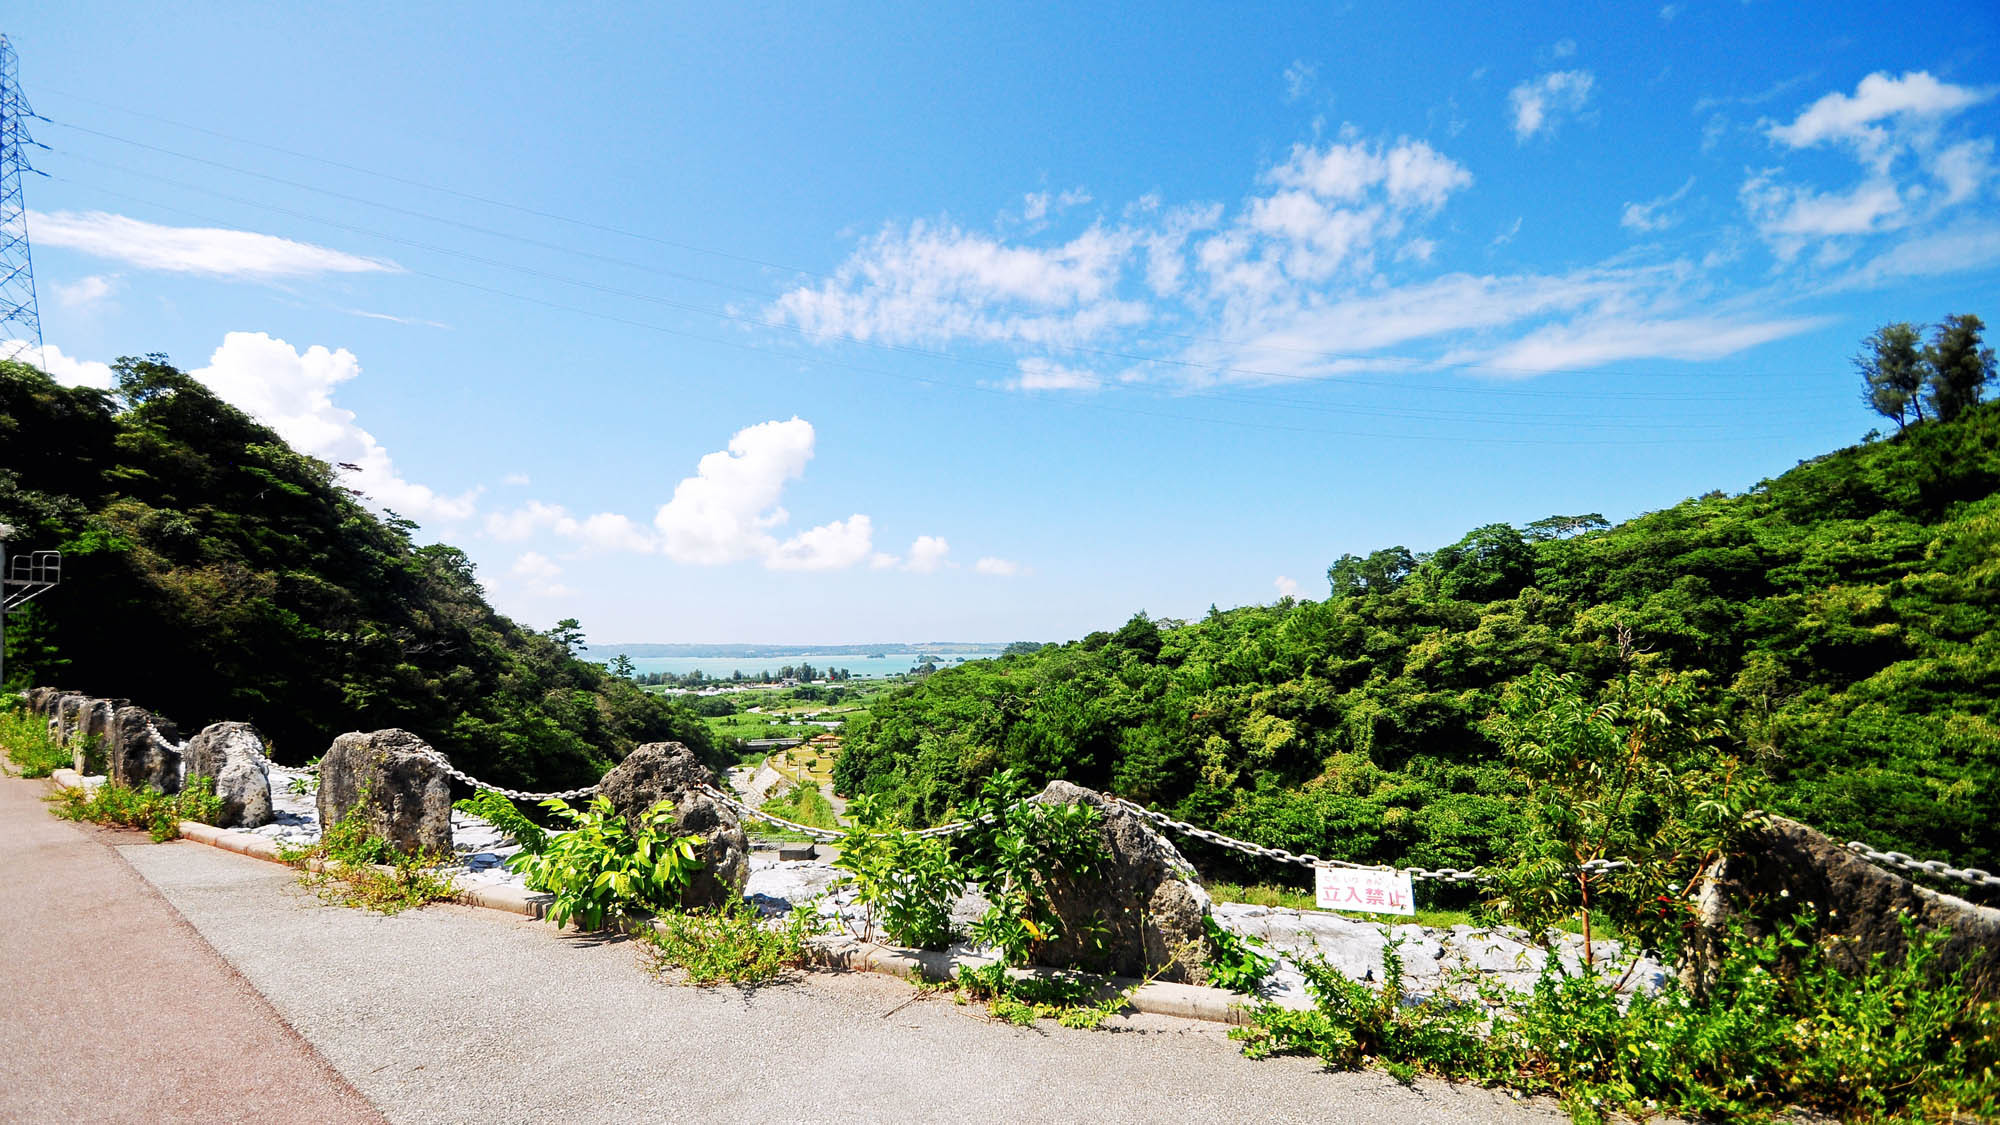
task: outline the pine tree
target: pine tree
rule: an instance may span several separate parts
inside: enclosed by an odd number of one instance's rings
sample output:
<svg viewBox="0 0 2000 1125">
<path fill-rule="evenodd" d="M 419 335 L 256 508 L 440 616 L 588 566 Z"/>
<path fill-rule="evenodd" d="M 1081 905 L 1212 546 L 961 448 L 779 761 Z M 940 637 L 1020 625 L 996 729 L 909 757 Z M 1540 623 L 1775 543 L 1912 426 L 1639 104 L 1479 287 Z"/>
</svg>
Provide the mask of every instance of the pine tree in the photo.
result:
<svg viewBox="0 0 2000 1125">
<path fill-rule="evenodd" d="M 1937 328 L 1925 356 L 1928 372 L 1927 391 L 1933 414 L 1939 420 L 1949 422 L 1980 401 L 1983 386 L 1993 379 L 1995 371 L 1994 349 L 1981 347 L 1982 320 L 1973 313 L 1946 317 Z"/>
</svg>

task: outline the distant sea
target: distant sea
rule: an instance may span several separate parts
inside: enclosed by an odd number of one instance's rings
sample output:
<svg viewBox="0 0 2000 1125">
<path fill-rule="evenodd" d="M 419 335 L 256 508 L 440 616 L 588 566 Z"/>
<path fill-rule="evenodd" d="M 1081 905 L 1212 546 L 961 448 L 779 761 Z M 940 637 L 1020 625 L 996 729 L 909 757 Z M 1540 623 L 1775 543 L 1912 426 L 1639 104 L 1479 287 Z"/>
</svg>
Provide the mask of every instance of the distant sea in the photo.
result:
<svg viewBox="0 0 2000 1125">
<path fill-rule="evenodd" d="M 991 658 L 995 653 L 928 649 L 921 651 L 888 651 L 851 655 L 808 653 L 780 655 L 737 656 L 733 655 L 635 656 L 631 660 L 639 673 L 664 672 L 683 676 L 698 669 L 711 678 L 728 679 L 736 670 L 754 678 L 767 671 L 775 675 L 786 665 L 810 664 L 819 671 L 835 668 L 846 669 L 856 677 L 877 678 L 904 673 L 921 663 L 924 657 L 935 658 L 940 668 L 964 661 Z M 607 660 L 610 655 L 592 651 L 590 659 Z"/>
</svg>

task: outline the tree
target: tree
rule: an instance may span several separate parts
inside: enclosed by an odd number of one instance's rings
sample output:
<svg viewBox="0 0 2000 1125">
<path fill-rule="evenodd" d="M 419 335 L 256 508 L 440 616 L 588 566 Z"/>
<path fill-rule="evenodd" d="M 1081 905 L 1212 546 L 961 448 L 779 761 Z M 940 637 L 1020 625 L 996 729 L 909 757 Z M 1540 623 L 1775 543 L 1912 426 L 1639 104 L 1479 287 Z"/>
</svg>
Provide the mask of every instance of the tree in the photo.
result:
<svg viewBox="0 0 2000 1125">
<path fill-rule="evenodd" d="M 628 654 L 618 653 L 607 666 L 608 671 L 613 675 L 623 679 L 631 679 L 636 671 L 636 666 Z"/>
<path fill-rule="evenodd" d="M 1495 523 L 1476 528 L 1459 541 L 1436 552 L 1427 564 L 1436 569 L 1439 594 L 1447 598 L 1481 602 L 1513 596 L 1529 583 L 1534 573 L 1534 553 L 1518 531 L 1506 523 Z"/>
<path fill-rule="evenodd" d="M 1993 349 L 1981 347 L 1982 320 L 1974 314 L 1947 316 L 1940 324 L 1924 357 L 1928 369 L 1928 396 L 1934 416 L 1941 421 L 1950 422 L 1979 401 L 1983 386 L 1994 378 L 1995 356 Z"/>
<path fill-rule="evenodd" d="M 1928 366 L 1917 327 L 1907 322 L 1885 324 L 1865 340 L 1863 351 L 1853 358 L 1853 363 L 1864 379 L 1864 401 L 1876 412 L 1896 421 L 1901 431 L 1911 414 L 1917 422 L 1924 419 L 1922 396 Z"/>
<path fill-rule="evenodd" d="M 1612 525 L 1598 512 L 1578 515 L 1554 515 L 1529 523 L 1524 530 L 1524 537 L 1531 542 L 1543 542 L 1606 529 Z"/>
<path fill-rule="evenodd" d="M 1346 553 L 1328 569 L 1328 575 L 1332 596 L 1336 598 L 1367 593 L 1387 593 L 1403 583 L 1421 561 L 1404 546 L 1396 546 L 1371 552 L 1366 558 Z"/>
<path fill-rule="evenodd" d="M 554 641 L 563 648 L 565 655 L 574 655 L 576 649 L 582 645 L 584 638 L 579 619 L 567 618 L 558 621 L 548 634 L 549 638 Z"/>
</svg>

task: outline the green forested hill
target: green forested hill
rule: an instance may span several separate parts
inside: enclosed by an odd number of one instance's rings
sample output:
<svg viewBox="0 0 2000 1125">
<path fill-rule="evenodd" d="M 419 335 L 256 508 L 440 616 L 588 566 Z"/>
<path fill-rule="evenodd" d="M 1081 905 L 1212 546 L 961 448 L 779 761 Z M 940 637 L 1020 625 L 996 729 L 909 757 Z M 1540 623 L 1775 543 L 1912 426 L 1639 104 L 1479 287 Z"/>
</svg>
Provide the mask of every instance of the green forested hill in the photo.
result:
<svg viewBox="0 0 2000 1125">
<path fill-rule="evenodd" d="M 1482 727 L 1505 684 L 1539 664 L 1604 681 L 1629 662 L 1703 674 L 1749 761 L 1771 779 L 1768 805 L 1840 836 L 1993 868 L 2000 864 L 2000 403 L 1811 461 L 1734 497 L 1715 493 L 1608 528 L 1596 517 L 1555 517 L 1521 529 L 1492 524 L 1425 558 L 1394 548 L 1333 565 L 1333 597 L 1217 612 L 1194 624 L 1134 618 L 1117 632 L 941 672 L 851 723 L 836 778 L 843 791 L 892 793 L 920 819 L 937 818 L 999 767 L 1101 787 L 1264 844 L 1365 862 L 1467 865 L 1505 853 L 1516 833 L 1513 779 Z"/>
<path fill-rule="evenodd" d="M 125 696 L 189 726 L 226 718 L 255 722 L 290 762 L 318 755 L 340 731 L 400 726 L 424 735 L 463 768 L 487 780 L 538 787 L 588 783 L 637 742 L 673 738 L 707 750 L 705 729 L 686 711 L 570 655 L 576 638 L 524 629 L 490 609 L 463 552 L 445 545 L 412 546 L 405 521 L 378 519 L 336 482 L 330 466 L 301 454 L 158 357 L 118 364 L 118 394 L 65 388 L 24 364 L 0 363 L 0 521 L 15 524 L 14 550 L 59 547 L 66 553 L 63 584 L 9 621 L 6 675 L 10 687 L 49 683 L 103 696 Z"/>
</svg>

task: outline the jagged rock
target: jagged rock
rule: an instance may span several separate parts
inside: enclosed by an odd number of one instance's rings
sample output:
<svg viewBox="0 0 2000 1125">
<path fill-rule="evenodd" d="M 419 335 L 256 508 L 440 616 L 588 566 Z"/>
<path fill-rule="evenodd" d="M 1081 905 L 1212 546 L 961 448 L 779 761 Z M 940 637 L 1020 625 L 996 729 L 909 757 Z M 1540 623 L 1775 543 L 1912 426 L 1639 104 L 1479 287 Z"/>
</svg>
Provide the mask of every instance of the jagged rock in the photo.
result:
<svg viewBox="0 0 2000 1125">
<path fill-rule="evenodd" d="M 321 760 L 317 805 L 321 825 L 328 828 L 351 815 L 365 817 L 369 832 L 404 854 L 449 853 L 452 845 L 450 785 L 443 766 L 427 755 L 428 744 L 411 732 L 394 728 L 368 732 L 350 732 L 337 737 Z"/>
<path fill-rule="evenodd" d="M 1030 800 L 1040 804 L 1088 804 L 1102 816 L 1101 838 L 1109 858 L 1084 878 L 1056 877 L 1045 888 L 1065 930 L 1062 940 L 1040 947 L 1035 958 L 1044 965 L 1138 977 L 1166 966 L 1159 979 L 1177 981 L 1199 978 L 1209 959 L 1203 921 L 1211 902 L 1189 863 L 1151 823 L 1093 791 L 1058 780 Z M 1101 946 L 1088 939 L 1092 928 L 1103 925 Z"/>
<path fill-rule="evenodd" d="M 268 772 L 264 764 L 265 740 L 252 725 L 239 722 L 222 722 L 209 725 L 191 739 L 184 751 L 184 785 L 199 776 L 213 777 L 216 795 L 222 800 L 220 826 L 256 828 L 274 820 Z"/>
<path fill-rule="evenodd" d="M 23 698 L 26 709 L 29 714 L 45 718 L 50 714 L 55 700 L 62 694 L 56 689 L 44 687 L 36 687 L 28 690 Z"/>
<path fill-rule="evenodd" d="M 631 825 L 661 800 L 670 802 L 675 811 L 673 830 L 680 835 L 698 835 L 704 840 L 695 853 L 703 865 L 694 875 L 681 897 L 682 905 L 713 907 L 740 897 L 748 876 L 749 840 L 734 812 L 701 790 L 716 785 L 716 777 L 687 746 L 671 741 L 638 746 L 599 783 L 599 791 Z"/>
<path fill-rule="evenodd" d="M 55 703 L 51 732 L 58 744 L 67 745 L 76 734 L 85 708 L 91 701 L 89 697 L 74 693 L 64 693 Z"/>
<path fill-rule="evenodd" d="M 88 700 L 84 708 L 79 726 L 71 742 L 73 754 L 72 766 L 79 774 L 90 775 L 111 744 L 114 718 L 118 707 L 130 705 L 128 700 Z"/>
<path fill-rule="evenodd" d="M 171 725 L 158 720 L 143 708 L 125 705 L 116 707 L 111 716 L 106 748 L 108 775 L 115 782 L 136 789 L 151 787 L 166 793 L 174 793 L 180 789 L 181 770 L 180 755 L 154 737 L 152 729 L 157 728 L 164 737 L 171 739 L 175 734 Z"/>
<path fill-rule="evenodd" d="M 1902 919 L 1913 918 L 1922 930 L 1950 929 L 1940 949 L 1938 967 L 1942 975 L 1963 967 L 1967 983 L 1982 996 L 2000 1000 L 2000 911 L 1928 889 L 1858 857 L 1824 834 L 1798 823 L 1773 817 L 1751 829 L 1701 892 L 1696 905 L 1703 930 L 1682 970 L 1690 984 L 1701 985 L 1712 976 L 1714 961 L 1731 920 L 1739 920 L 1751 934 L 1770 933 L 1776 924 L 1808 909 L 1817 915 L 1813 935 L 1841 965 L 1855 969 L 1877 951 L 1896 959 L 1907 948 Z"/>
</svg>

